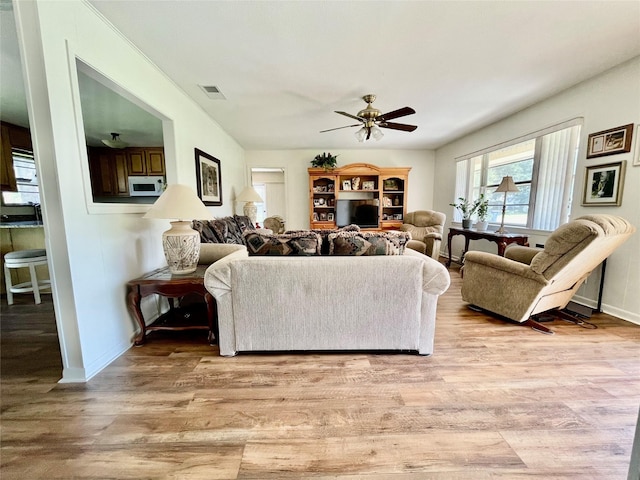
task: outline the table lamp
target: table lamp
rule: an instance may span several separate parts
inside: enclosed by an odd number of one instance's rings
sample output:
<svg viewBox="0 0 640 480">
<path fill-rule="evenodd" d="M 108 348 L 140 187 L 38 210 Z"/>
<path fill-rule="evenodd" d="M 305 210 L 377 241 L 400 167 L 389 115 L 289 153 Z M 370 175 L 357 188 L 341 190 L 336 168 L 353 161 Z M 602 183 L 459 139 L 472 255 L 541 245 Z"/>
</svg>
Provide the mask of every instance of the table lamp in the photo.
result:
<svg viewBox="0 0 640 480">
<path fill-rule="evenodd" d="M 504 227 L 504 221 L 506 209 L 506 200 L 508 192 L 518 192 L 519 190 L 515 184 L 511 176 L 504 176 L 500 184 L 494 192 L 504 192 L 504 196 L 502 210 L 502 216 L 500 228 L 495 232 L 500 234 L 508 233 Z"/>
<path fill-rule="evenodd" d="M 178 184 L 170 184 L 142 218 L 169 219 L 178 219 L 170 222 L 172 227 L 163 233 L 162 242 L 165 256 L 172 274 L 187 274 L 195 271 L 198 263 L 200 250 L 200 234 L 191 227 L 191 219 L 206 220 L 215 218 L 198 197 L 193 189 L 187 186 Z"/>
<path fill-rule="evenodd" d="M 255 225 L 257 216 L 257 207 L 254 203 L 261 203 L 264 201 L 257 192 L 252 186 L 248 186 L 236 197 L 236 201 L 246 202 L 244 206 L 243 211 L 245 216 L 249 217 L 253 224 Z"/>
</svg>

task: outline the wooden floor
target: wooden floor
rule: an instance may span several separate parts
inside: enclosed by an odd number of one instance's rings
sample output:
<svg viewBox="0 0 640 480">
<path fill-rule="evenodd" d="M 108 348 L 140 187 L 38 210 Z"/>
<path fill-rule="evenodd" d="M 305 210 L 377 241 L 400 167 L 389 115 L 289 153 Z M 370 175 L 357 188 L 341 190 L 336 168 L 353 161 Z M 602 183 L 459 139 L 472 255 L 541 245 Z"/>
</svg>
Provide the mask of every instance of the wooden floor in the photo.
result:
<svg viewBox="0 0 640 480">
<path fill-rule="evenodd" d="M 219 357 L 216 348 L 207 346 L 206 335 L 153 333 L 145 347 L 133 348 L 87 384 L 57 384 L 61 369 L 50 297 L 40 306 L 31 306 L 29 297 L 22 296 L 21 304 L 8 308 L 2 299 L 1 428 L 1 478 L 22 480 L 63 478 L 136 479 L 294 479 L 298 478 L 386 480 L 443 479 L 626 479 L 640 400 L 640 327 L 600 314 L 591 319 L 599 328 L 594 331 L 558 320 L 548 324 L 557 334 L 548 336 L 471 311 L 461 301 L 459 271 L 452 269 L 452 286 L 439 302 L 435 354 L 429 358 L 414 355 L 353 353 L 288 355 L 242 355 L 232 358 Z"/>
</svg>

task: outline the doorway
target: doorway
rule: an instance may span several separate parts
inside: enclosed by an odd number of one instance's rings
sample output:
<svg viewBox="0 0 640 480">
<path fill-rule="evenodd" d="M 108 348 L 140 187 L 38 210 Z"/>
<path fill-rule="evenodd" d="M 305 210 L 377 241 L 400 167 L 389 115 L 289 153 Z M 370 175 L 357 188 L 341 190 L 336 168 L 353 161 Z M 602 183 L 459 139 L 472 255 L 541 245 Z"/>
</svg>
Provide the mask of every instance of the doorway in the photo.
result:
<svg viewBox="0 0 640 480">
<path fill-rule="evenodd" d="M 250 167 L 250 183 L 265 202 L 256 205 L 258 208 L 256 222 L 262 226 L 264 222 L 264 219 L 273 216 L 280 216 L 286 223 L 287 213 L 286 188 L 286 170 L 282 167 Z"/>
</svg>

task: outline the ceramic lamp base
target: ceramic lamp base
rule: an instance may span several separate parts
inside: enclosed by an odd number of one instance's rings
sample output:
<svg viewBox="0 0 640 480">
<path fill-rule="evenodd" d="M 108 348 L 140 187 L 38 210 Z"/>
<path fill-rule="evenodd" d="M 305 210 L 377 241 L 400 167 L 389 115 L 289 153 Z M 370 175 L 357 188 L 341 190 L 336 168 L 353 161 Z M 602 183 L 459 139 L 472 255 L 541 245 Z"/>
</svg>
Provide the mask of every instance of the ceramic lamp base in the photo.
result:
<svg viewBox="0 0 640 480">
<path fill-rule="evenodd" d="M 162 242 L 165 255 L 171 274 L 187 274 L 195 271 L 198 264 L 200 249 L 200 234 L 191 228 L 191 221 L 174 221 L 170 223 L 173 227 L 163 233 Z"/>
<path fill-rule="evenodd" d="M 243 211 L 245 216 L 249 217 L 253 224 L 255 225 L 257 216 L 257 207 L 254 202 L 247 202 L 244 206 Z"/>
</svg>

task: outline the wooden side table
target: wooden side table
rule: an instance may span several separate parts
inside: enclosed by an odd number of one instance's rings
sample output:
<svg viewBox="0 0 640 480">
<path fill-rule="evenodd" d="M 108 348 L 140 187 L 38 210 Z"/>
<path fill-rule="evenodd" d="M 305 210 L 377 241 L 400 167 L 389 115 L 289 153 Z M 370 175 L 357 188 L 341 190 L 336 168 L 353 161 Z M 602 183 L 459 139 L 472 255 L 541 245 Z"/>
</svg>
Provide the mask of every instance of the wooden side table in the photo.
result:
<svg viewBox="0 0 640 480">
<path fill-rule="evenodd" d="M 216 306 L 213 297 L 204 287 L 204 275 L 207 265 L 201 265 L 192 274 L 175 275 L 170 272 L 168 267 L 160 268 L 127 283 L 127 303 L 130 313 L 139 325 L 140 331 L 134 341 L 135 346 L 139 346 L 145 343 L 147 332 L 161 330 L 177 331 L 186 330 L 208 330 L 208 343 L 213 344 L 215 340 L 214 325 L 216 313 Z M 184 321 L 175 321 L 174 316 L 175 311 L 173 299 L 183 297 L 190 294 L 194 294 L 202 296 L 206 305 L 207 319 L 207 325 L 191 323 Z M 160 317 L 150 325 L 146 324 L 140 308 L 141 298 L 152 294 L 157 294 L 169 298 L 170 311 Z"/>
<path fill-rule="evenodd" d="M 451 265 L 452 261 L 451 254 L 451 241 L 453 236 L 462 235 L 465 237 L 465 246 L 463 256 L 468 250 L 470 240 L 484 239 L 493 242 L 497 244 L 498 251 L 498 255 L 503 256 L 507 246 L 512 243 L 515 243 L 524 246 L 528 246 L 528 235 L 506 233 L 504 234 L 486 231 L 479 231 L 475 229 L 467 229 L 450 227 L 448 237 L 448 260 L 446 264 L 447 269 Z"/>
</svg>

